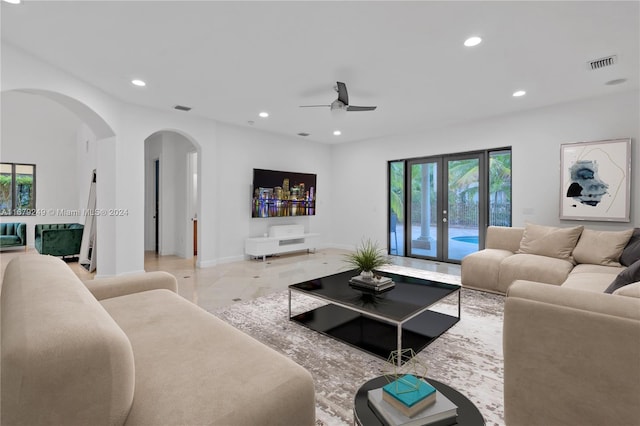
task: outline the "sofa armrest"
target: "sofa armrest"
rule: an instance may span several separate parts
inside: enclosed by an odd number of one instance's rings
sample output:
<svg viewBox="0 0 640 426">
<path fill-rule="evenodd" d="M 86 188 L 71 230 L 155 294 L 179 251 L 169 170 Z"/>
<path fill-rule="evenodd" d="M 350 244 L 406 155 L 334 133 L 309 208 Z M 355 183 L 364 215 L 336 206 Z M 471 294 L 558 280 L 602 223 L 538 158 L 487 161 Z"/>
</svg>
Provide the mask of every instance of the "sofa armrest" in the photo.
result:
<svg viewBox="0 0 640 426">
<path fill-rule="evenodd" d="M 505 422 L 510 425 L 580 424 L 585 425 L 620 424 L 635 424 L 640 414 L 640 299 L 596 293 L 519 280 L 510 285 L 505 304 L 503 338 Z"/>
<path fill-rule="evenodd" d="M 26 227 L 26 223 L 19 223 L 17 227 L 17 235 L 20 239 L 22 244 L 25 245 L 27 244 Z"/>
<path fill-rule="evenodd" d="M 630 297 L 640 298 L 640 281 L 633 283 L 619 288 L 613 292 L 613 295 L 621 296 Z"/>
<path fill-rule="evenodd" d="M 101 300 L 130 294 L 159 289 L 167 289 L 177 294 L 177 279 L 172 275 L 163 271 L 150 272 L 138 274 L 96 279 L 85 281 L 83 282 L 96 299 Z"/>
</svg>

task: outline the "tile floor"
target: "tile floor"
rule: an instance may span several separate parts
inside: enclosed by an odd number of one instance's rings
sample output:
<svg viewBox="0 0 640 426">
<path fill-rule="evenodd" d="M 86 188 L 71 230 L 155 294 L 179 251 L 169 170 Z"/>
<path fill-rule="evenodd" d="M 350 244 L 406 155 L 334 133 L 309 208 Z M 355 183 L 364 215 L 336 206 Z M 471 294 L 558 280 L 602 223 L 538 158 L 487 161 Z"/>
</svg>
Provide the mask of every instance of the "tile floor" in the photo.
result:
<svg viewBox="0 0 640 426">
<path fill-rule="evenodd" d="M 337 249 L 323 249 L 310 254 L 302 252 L 270 257 L 266 261 L 258 260 L 247 260 L 223 264 L 205 268 L 195 268 L 195 259 L 185 259 L 175 256 L 160 256 L 152 252 L 145 252 L 145 271 L 164 270 L 177 277 L 180 295 L 208 310 L 260 297 L 267 294 L 284 290 L 291 284 L 346 270 L 346 265 L 343 261 L 343 255 L 348 251 Z M 454 275 L 460 275 L 460 265 L 392 256 L 392 262 L 398 265 Z M 13 257 L 37 253 L 35 249 L 31 248 L 26 251 L 21 250 L 0 252 L 2 274 L 7 264 Z M 71 269 L 83 280 L 92 279 L 94 274 L 90 274 L 75 262 L 68 262 Z"/>
</svg>

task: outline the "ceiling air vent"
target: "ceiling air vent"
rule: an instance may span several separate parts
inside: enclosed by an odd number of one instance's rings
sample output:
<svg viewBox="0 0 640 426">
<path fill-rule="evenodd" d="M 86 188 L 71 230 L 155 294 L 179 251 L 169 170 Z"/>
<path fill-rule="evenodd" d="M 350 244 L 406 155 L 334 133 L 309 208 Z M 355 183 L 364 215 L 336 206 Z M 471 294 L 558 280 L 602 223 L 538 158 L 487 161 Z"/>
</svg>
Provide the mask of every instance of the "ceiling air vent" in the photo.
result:
<svg viewBox="0 0 640 426">
<path fill-rule="evenodd" d="M 302 132 L 301 132 L 297 134 L 299 136 L 306 137 L 310 135 L 310 133 Z"/>
<path fill-rule="evenodd" d="M 176 105 L 175 107 L 174 105 L 174 109 L 182 111 L 189 111 L 193 108 L 186 106 L 180 105 Z"/>
<path fill-rule="evenodd" d="M 587 65 L 590 70 L 595 70 L 613 65 L 617 62 L 617 57 L 616 55 L 612 55 L 610 56 L 587 62 Z"/>
</svg>

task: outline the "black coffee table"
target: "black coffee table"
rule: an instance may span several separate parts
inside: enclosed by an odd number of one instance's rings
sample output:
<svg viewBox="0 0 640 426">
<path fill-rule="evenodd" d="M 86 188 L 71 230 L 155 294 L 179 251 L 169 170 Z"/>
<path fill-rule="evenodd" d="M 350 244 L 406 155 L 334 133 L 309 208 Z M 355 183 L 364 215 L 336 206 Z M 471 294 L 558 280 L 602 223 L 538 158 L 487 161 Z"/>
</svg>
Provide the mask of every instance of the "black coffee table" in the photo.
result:
<svg viewBox="0 0 640 426">
<path fill-rule="evenodd" d="M 485 422 L 483 417 L 477 407 L 466 397 L 458 391 L 451 387 L 438 381 L 427 378 L 426 380 L 441 393 L 454 403 L 458 407 L 457 414 L 457 424 L 467 426 L 484 426 Z M 362 426 L 374 426 L 387 425 L 383 420 L 378 418 L 368 404 L 368 391 L 374 389 L 382 387 L 389 382 L 383 375 L 368 381 L 358 389 L 354 399 L 354 419 L 356 424 Z"/>
<path fill-rule="evenodd" d="M 342 341 L 386 360 L 392 351 L 412 349 L 416 354 L 460 320 L 460 286 L 396 274 L 380 273 L 391 278 L 396 284 L 392 290 L 379 294 L 358 290 L 349 286 L 349 279 L 357 274 L 357 270 L 352 270 L 289 286 L 289 319 L 309 328 Z M 324 306 L 292 316 L 291 307 L 292 293 L 301 293 L 328 302 Z M 458 296 L 458 305 L 457 316 L 450 315 L 430 310 L 433 305 L 456 292 Z"/>
</svg>

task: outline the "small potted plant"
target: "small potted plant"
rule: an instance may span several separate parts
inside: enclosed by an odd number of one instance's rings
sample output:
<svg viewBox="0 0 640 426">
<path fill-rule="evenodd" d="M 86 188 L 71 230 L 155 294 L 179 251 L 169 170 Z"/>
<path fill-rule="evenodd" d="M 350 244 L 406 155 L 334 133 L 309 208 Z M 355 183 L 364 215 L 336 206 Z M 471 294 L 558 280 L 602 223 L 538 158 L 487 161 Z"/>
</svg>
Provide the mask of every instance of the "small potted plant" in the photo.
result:
<svg viewBox="0 0 640 426">
<path fill-rule="evenodd" d="M 389 257 L 385 254 L 383 250 L 378 247 L 377 243 L 373 242 L 369 239 L 362 241 L 360 245 L 356 249 L 356 251 L 345 255 L 345 262 L 359 270 L 361 277 L 370 279 L 373 278 L 373 270 L 379 267 L 390 263 Z"/>
</svg>

